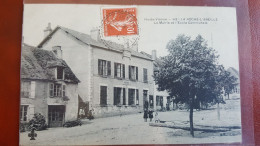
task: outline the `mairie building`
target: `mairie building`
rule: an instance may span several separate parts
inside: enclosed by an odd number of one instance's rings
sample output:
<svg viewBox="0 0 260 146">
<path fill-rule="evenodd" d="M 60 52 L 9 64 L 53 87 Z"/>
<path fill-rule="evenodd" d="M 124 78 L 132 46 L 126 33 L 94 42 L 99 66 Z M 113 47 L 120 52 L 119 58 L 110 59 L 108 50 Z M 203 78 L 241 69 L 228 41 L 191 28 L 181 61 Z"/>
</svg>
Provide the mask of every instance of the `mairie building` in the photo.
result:
<svg viewBox="0 0 260 146">
<path fill-rule="evenodd" d="M 130 49 L 116 43 L 108 42 L 110 45 L 106 45 L 106 41 L 101 39 L 99 35 L 100 33 L 98 29 L 95 29 L 91 31 L 90 35 L 73 30 L 64 27 L 58 26 L 52 31 L 50 25 L 44 30 L 45 36 L 38 46 L 38 48 L 55 52 L 58 55 L 64 60 L 65 60 L 75 74 L 79 79 L 81 81 L 78 86 L 78 92 L 80 97 L 85 101 L 89 101 L 89 109 L 93 111 L 95 118 L 142 112 L 146 108 L 156 108 L 156 97 L 154 94 L 155 89 L 153 76 L 154 72 L 154 63 L 153 58 L 143 54 L 134 49 Z"/>
</svg>

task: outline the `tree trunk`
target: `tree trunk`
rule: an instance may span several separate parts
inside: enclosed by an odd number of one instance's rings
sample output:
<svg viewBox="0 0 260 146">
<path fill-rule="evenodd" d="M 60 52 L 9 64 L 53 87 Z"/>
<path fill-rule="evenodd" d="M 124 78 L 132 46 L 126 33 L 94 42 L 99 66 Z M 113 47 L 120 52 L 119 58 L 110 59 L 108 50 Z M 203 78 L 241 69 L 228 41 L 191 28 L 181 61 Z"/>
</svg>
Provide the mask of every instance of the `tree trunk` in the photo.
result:
<svg viewBox="0 0 260 146">
<path fill-rule="evenodd" d="M 194 101 L 194 97 L 192 97 L 190 103 L 190 116 L 189 114 L 190 122 L 190 133 L 192 136 L 193 137 L 194 137 L 194 133 L 193 122 L 193 113 Z"/>
<path fill-rule="evenodd" d="M 228 94 L 228 101 L 229 99 L 229 92 Z"/>
<path fill-rule="evenodd" d="M 217 112 L 218 120 L 220 120 L 220 111 L 219 102 L 217 105 Z"/>
</svg>

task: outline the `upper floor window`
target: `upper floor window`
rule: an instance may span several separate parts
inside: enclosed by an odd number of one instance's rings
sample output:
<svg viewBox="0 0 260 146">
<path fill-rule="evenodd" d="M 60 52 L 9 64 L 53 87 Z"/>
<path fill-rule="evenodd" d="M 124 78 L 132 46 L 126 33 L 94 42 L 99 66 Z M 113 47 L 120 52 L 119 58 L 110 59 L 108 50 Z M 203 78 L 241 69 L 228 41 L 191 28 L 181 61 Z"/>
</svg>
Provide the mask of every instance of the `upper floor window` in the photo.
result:
<svg viewBox="0 0 260 146">
<path fill-rule="evenodd" d="M 129 66 L 129 79 L 132 80 L 138 80 L 138 67 L 134 66 Z"/>
<path fill-rule="evenodd" d="M 31 87 L 31 82 L 29 81 L 22 81 L 21 84 L 21 97 L 25 98 L 29 98 L 30 96 L 30 95 L 31 89 L 30 91 Z"/>
<path fill-rule="evenodd" d="M 55 84 L 51 83 L 50 85 L 50 89 L 49 94 L 50 92 L 50 97 L 62 97 L 66 96 L 66 86 L 61 84 Z"/>
<path fill-rule="evenodd" d="M 143 81 L 144 83 L 148 83 L 148 74 L 147 76 L 148 72 L 146 68 L 143 68 Z"/>
<path fill-rule="evenodd" d="M 104 76 L 110 76 L 111 74 L 111 61 L 109 61 L 98 59 L 98 74 Z"/>
<path fill-rule="evenodd" d="M 125 78 L 125 65 L 120 63 L 114 63 L 114 76 L 118 78 Z"/>
<path fill-rule="evenodd" d="M 62 67 L 57 67 L 57 79 L 64 79 L 64 68 Z"/>
</svg>

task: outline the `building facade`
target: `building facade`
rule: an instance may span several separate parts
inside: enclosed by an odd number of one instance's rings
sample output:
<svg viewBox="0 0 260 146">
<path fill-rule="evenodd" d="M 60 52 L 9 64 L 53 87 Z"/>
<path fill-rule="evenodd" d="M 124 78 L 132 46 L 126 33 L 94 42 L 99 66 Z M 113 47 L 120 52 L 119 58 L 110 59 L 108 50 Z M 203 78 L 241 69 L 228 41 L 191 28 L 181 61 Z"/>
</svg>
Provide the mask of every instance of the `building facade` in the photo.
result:
<svg viewBox="0 0 260 146">
<path fill-rule="evenodd" d="M 55 51 L 58 46 L 61 49 L 62 57 L 68 64 L 81 82 L 79 84 L 79 94 L 84 101 L 89 101 L 90 105 L 90 109 L 92 109 L 95 117 L 102 117 L 142 112 L 144 108 L 155 107 L 155 103 L 153 73 L 153 62 L 152 58 L 142 54 L 136 50 L 130 49 L 115 43 L 107 42 L 99 37 L 99 30 L 93 31 L 89 35 L 66 28 L 58 26 L 48 34 L 38 46 L 40 48 L 51 51 Z M 107 46 L 106 43 L 110 43 L 110 46 Z"/>
<path fill-rule="evenodd" d="M 58 54 L 48 51 L 40 49 L 23 44 L 22 48 L 21 63 L 21 83 L 20 122 L 29 122 L 30 119 L 32 119 L 35 113 L 39 113 L 44 116 L 49 127 L 55 127 L 62 126 L 64 122 L 72 120 L 76 120 L 78 115 L 78 85 L 79 81 L 77 78 L 68 66 L 64 60 L 58 58 Z"/>
</svg>

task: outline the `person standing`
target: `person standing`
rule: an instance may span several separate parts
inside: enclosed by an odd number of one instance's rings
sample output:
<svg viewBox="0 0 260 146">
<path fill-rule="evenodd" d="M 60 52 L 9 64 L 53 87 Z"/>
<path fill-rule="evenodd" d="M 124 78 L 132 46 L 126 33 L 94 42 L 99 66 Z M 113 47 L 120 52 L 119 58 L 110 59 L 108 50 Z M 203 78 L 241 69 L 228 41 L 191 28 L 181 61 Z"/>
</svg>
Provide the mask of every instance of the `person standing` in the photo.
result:
<svg viewBox="0 0 260 146">
<path fill-rule="evenodd" d="M 152 121 L 153 117 L 153 111 L 150 109 L 148 113 L 150 119 L 150 123 Z"/>
<path fill-rule="evenodd" d="M 144 111 L 144 116 L 143 117 L 145 122 L 147 122 L 148 114 L 148 112 L 146 108 Z"/>
</svg>

